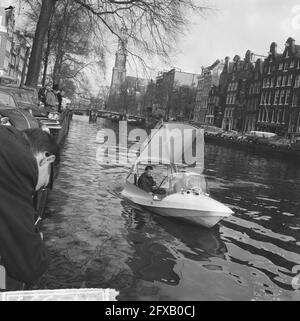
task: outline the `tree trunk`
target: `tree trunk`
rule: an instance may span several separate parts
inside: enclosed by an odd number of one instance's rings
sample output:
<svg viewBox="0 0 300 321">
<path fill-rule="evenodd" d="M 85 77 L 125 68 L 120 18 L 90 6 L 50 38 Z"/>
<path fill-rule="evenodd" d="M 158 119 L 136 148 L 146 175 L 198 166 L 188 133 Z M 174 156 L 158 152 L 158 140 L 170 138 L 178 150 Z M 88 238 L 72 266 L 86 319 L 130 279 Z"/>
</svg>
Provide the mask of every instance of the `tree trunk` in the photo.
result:
<svg viewBox="0 0 300 321">
<path fill-rule="evenodd" d="M 61 78 L 61 71 L 64 55 L 65 53 L 61 50 L 59 48 L 56 58 L 53 70 L 53 84 L 57 84 L 59 85 Z"/>
<path fill-rule="evenodd" d="M 31 54 L 29 64 L 26 82 L 27 86 L 37 87 L 38 83 L 41 66 L 42 60 L 44 43 L 49 26 L 50 22 L 50 19 L 55 8 L 55 4 L 57 0 L 43 0 L 40 14 L 39 19 L 36 30 Z"/>
<path fill-rule="evenodd" d="M 48 30 L 47 41 L 47 46 L 45 55 L 44 60 L 44 68 L 42 82 L 42 86 L 44 87 L 46 82 L 47 74 L 48 65 L 49 61 L 50 50 L 51 42 L 51 37 L 50 26 Z"/>
</svg>

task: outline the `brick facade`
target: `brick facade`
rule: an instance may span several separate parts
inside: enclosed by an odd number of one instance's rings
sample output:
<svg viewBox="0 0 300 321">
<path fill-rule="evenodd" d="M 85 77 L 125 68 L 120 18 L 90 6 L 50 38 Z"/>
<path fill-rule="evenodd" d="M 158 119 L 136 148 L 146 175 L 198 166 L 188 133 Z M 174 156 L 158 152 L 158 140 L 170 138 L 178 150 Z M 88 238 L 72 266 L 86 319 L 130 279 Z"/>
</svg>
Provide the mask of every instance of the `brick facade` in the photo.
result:
<svg viewBox="0 0 300 321">
<path fill-rule="evenodd" d="M 196 94 L 195 108 L 194 111 L 193 120 L 197 122 L 204 123 L 211 123 L 211 114 L 207 118 L 208 107 L 208 103 L 209 95 L 210 91 L 213 86 L 218 86 L 220 78 L 221 73 L 224 67 L 224 61 L 217 60 L 214 64 L 209 67 L 202 68 L 202 73 L 198 78 L 198 82 Z"/>
<path fill-rule="evenodd" d="M 226 82 L 223 87 L 227 92 L 222 94 L 226 97 L 223 103 L 225 105 L 222 124 L 222 128 L 229 131 L 233 130 L 240 131 L 244 130 L 246 123 L 246 117 L 247 113 L 246 108 L 249 104 L 249 100 L 250 98 L 248 94 L 251 82 L 253 78 L 255 66 L 253 58 L 253 53 L 248 50 L 243 61 L 237 54 L 233 59 L 233 63 L 229 64 L 228 58 L 223 72 L 226 76 Z M 247 117 L 247 124 L 249 121 L 249 114 Z"/>
<path fill-rule="evenodd" d="M 299 106 L 300 70 L 300 46 L 297 46 L 294 39 L 289 38 L 286 43 L 284 52 L 280 54 L 277 51 L 277 46 L 275 42 L 271 44 L 269 56 L 265 59 L 263 73 L 262 89 L 258 116 L 257 129 L 275 133 L 282 136 L 288 136 L 289 133 L 295 132 L 299 132 L 299 128 L 297 128 L 297 123 Z"/>
</svg>

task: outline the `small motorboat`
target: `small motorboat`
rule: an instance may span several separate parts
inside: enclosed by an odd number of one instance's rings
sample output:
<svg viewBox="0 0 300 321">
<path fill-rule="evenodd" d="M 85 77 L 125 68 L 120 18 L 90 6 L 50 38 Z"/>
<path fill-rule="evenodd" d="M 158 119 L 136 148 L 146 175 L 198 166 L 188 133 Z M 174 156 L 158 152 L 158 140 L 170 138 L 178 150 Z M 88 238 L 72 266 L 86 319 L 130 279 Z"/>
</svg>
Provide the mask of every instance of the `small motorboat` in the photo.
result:
<svg viewBox="0 0 300 321">
<path fill-rule="evenodd" d="M 157 128 L 155 133 L 144 144 L 144 149 L 133 166 L 126 180 L 125 186 L 121 194 L 126 199 L 150 211 L 163 216 L 168 217 L 180 218 L 195 224 L 210 228 L 214 226 L 224 218 L 228 217 L 233 214 L 232 210 L 218 201 L 210 197 L 205 178 L 202 174 L 188 171 L 188 167 L 178 164 L 179 157 L 175 154 L 173 157 L 168 159 L 159 157 L 159 162 L 157 155 L 152 155 L 151 159 L 148 158 L 149 152 L 147 147 L 154 138 L 153 136 L 161 134 L 162 130 L 167 131 L 173 128 L 180 129 L 185 129 L 193 127 L 196 131 L 201 131 L 200 129 L 189 125 L 181 124 L 177 126 L 172 123 L 172 125 L 162 124 Z M 145 167 L 150 164 L 155 167 L 156 176 L 153 176 L 157 183 L 157 189 L 161 193 L 149 193 L 138 187 L 138 179 Z M 202 137 L 205 135 L 201 132 Z M 187 143 L 184 139 L 185 146 Z"/>
</svg>

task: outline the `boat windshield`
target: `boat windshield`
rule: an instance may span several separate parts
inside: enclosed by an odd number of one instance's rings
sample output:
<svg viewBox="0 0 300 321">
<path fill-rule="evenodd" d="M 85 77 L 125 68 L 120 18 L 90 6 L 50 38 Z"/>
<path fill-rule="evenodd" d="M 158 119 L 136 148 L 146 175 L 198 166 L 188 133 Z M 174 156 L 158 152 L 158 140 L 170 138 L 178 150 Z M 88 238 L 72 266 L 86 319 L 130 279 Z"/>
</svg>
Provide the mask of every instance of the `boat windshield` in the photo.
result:
<svg viewBox="0 0 300 321">
<path fill-rule="evenodd" d="M 189 191 L 193 191 L 197 193 L 202 193 L 207 194 L 209 193 L 207 184 L 206 180 L 204 176 L 198 174 L 186 173 L 176 173 L 169 176 L 169 194 L 171 194 Z"/>
</svg>

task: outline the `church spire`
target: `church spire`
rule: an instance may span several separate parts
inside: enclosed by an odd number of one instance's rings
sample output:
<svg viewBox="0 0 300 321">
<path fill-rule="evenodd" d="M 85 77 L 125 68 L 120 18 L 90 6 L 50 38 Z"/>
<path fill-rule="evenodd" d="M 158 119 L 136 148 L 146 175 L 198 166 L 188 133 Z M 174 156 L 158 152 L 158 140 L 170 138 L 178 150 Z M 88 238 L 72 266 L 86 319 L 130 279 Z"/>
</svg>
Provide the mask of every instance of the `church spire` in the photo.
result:
<svg viewBox="0 0 300 321">
<path fill-rule="evenodd" d="M 111 85 L 111 91 L 115 92 L 119 90 L 123 82 L 125 82 L 126 78 L 126 72 L 127 50 L 127 44 L 128 42 L 127 29 L 126 27 L 122 27 L 118 43 L 118 49 L 116 53 L 115 64 L 113 68 L 112 78 Z"/>
</svg>

